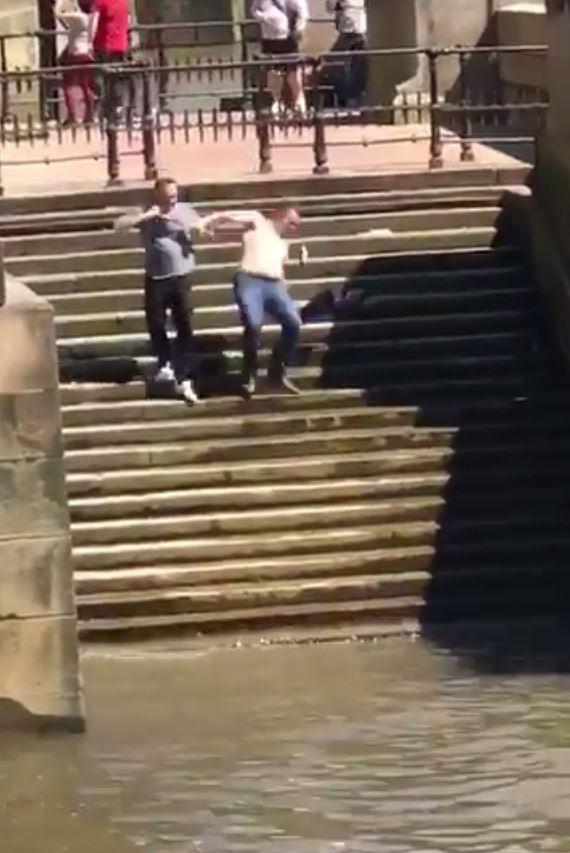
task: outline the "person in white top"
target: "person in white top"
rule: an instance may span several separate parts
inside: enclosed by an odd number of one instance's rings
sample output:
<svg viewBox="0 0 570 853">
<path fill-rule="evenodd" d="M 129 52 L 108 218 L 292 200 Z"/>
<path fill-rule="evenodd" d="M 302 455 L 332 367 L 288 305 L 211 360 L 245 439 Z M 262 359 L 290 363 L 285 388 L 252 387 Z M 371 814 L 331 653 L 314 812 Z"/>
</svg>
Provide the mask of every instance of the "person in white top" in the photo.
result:
<svg viewBox="0 0 570 853">
<path fill-rule="evenodd" d="M 326 8 L 329 13 L 333 14 L 338 35 L 331 52 L 352 53 L 351 57 L 342 59 L 335 63 L 331 71 L 332 84 L 337 96 L 339 107 L 360 107 L 366 87 L 368 67 L 366 57 L 361 54 L 367 48 L 367 17 L 365 0 L 326 0 Z"/>
<path fill-rule="evenodd" d="M 274 348 L 268 370 L 269 383 L 289 393 L 298 394 L 298 389 L 285 374 L 294 354 L 300 333 L 301 321 L 295 303 L 289 294 L 285 282 L 285 265 L 289 252 L 289 246 L 285 238 L 298 232 L 300 224 L 300 216 L 296 209 L 284 205 L 266 216 L 258 211 L 242 211 L 213 214 L 202 219 L 200 227 L 203 233 L 213 235 L 215 231 L 225 226 L 239 228 L 243 235 L 243 249 L 241 262 L 234 283 L 234 293 L 244 328 L 243 351 L 243 377 L 242 394 L 248 400 L 255 394 L 258 369 L 258 355 L 264 318 L 266 314 L 281 325 L 281 334 Z M 306 263 L 308 250 L 302 245 L 299 254 L 299 263 Z"/>
<path fill-rule="evenodd" d="M 83 119 L 86 124 L 93 123 L 95 112 L 95 76 L 92 66 L 94 62 L 93 41 L 96 19 L 92 6 L 92 0 L 74 0 L 66 7 L 63 0 L 58 0 L 56 7 L 56 17 L 67 32 L 67 44 L 59 59 L 59 63 L 64 69 L 62 73 L 63 90 L 67 113 L 66 124 L 76 124 L 78 119 L 78 107 L 82 95 L 84 106 Z"/>
<path fill-rule="evenodd" d="M 298 55 L 302 39 L 307 26 L 309 13 L 307 0 L 252 0 L 251 14 L 261 27 L 261 47 L 263 56 L 272 56 L 287 55 L 292 57 Z M 266 78 L 266 86 L 272 98 L 272 111 L 278 115 L 281 103 L 300 113 L 306 112 L 306 106 L 301 69 L 292 64 L 281 68 L 269 69 Z"/>
</svg>

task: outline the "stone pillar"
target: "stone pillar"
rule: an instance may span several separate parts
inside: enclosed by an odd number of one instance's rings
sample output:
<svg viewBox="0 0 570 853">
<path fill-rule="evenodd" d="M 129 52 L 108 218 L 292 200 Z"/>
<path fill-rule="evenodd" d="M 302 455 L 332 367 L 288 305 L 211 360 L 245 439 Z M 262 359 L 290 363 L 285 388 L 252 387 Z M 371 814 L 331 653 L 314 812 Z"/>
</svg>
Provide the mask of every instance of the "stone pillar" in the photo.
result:
<svg viewBox="0 0 570 853">
<path fill-rule="evenodd" d="M 570 226 L 570 115 L 568 109 L 568 87 L 570 83 L 570 53 L 568 47 L 570 36 L 570 3 L 566 0 L 550 0 L 548 7 L 549 16 L 547 25 L 549 48 L 547 79 L 550 97 L 550 106 L 547 124 L 539 141 L 536 167 L 533 184 L 534 196 L 532 221 L 533 229 L 533 247 L 538 281 L 550 311 L 554 330 L 570 365 L 570 248 L 568 237 Z"/>
<path fill-rule="evenodd" d="M 79 673 L 77 628 L 73 589 L 69 522 L 65 487 L 53 314 L 50 306 L 13 278 L 6 276 L 4 300 L 0 312 L 0 726 L 58 727 L 78 731 L 84 727 Z"/>
<path fill-rule="evenodd" d="M 0 34 L 35 32 L 39 27 L 38 7 L 38 0 L 1 0 L 0 5 Z M 7 55 L 9 68 L 33 67 L 37 65 L 39 56 L 37 41 L 31 37 L 7 41 Z"/>
<path fill-rule="evenodd" d="M 369 44 L 371 48 L 428 47 L 487 44 L 496 43 L 495 12 L 510 4 L 512 0 L 453 0 L 452 7 L 449 0 L 368 0 L 369 16 Z M 412 92 L 427 91 L 429 83 L 427 63 L 421 59 L 401 57 L 392 59 L 373 59 L 368 102 L 391 104 L 398 92 L 408 91 Z M 458 60 L 454 57 L 438 60 L 440 91 L 443 95 L 454 87 L 458 73 Z M 472 71 L 479 83 L 486 72 L 483 61 Z M 543 0 L 529 0 L 528 6 L 542 6 Z"/>
</svg>

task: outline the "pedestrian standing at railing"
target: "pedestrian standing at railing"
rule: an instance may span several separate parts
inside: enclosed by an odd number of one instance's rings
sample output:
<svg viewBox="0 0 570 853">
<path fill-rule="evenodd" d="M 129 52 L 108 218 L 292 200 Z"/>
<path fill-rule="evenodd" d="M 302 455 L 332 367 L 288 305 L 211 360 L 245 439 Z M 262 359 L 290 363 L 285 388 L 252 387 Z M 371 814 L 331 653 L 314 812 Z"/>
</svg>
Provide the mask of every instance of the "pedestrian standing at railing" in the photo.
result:
<svg viewBox="0 0 570 853">
<path fill-rule="evenodd" d="M 152 205 L 148 210 L 126 215 L 115 221 L 115 230 L 122 231 L 139 229 L 145 252 L 145 316 L 153 353 L 159 366 L 154 381 L 171 383 L 177 380 L 183 397 L 189 405 L 200 402 L 193 385 L 194 364 L 194 339 L 191 322 L 191 308 L 189 298 L 190 278 L 196 267 L 196 259 L 192 236 L 193 232 L 200 229 L 201 218 L 191 206 L 179 202 L 177 184 L 172 178 L 161 178 L 155 183 Z M 176 351 L 172 347 L 166 329 L 168 311 L 177 332 Z"/>
<path fill-rule="evenodd" d="M 83 119 L 85 124 L 92 124 L 95 114 L 95 77 L 93 68 L 94 58 L 93 41 L 96 22 L 92 0 L 75 0 L 66 7 L 65 0 L 57 0 L 55 11 L 57 19 L 67 32 L 67 44 L 57 63 L 64 68 L 62 73 L 63 91 L 67 114 L 64 124 L 75 125 L 78 121 L 80 100 L 83 99 Z"/>
<path fill-rule="evenodd" d="M 94 40 L 95 59 L 99 65 L 121 65 L 127 62 L 129 49 L 129 35 L 130 13 L 128 0 L 93 0 L 93 4 L 96 21 Z M 104 112 L 107 119 L 117 120 L 119 111 L 125 102 L 125 80 L 119 74 L 111 72 L 108 81 L 107 88 L 103 95 L 105 103 Z"/>
<path fill-rule="evenodd" d="M 292 58 L 298 56 L 303 36 L 307 26 L 309 12 L 306 0 L 252 0 L 251 13 L 254 19 L 260 24 L 262 40 L 261 44 L 263 57 L 267 57 L 287 55 Z M 265 86 L 269 91 L 272 100 L 271 107 L 274 114 L 278 115 L 282 104 L 299 113 L 304 114 L 306 110 L 302 68 L 292 64 L 269 69 L 265 75 Z"/>
<path fill-rule="evenodd" d="M 330 72 L 331 81 L 340 107 L 357 107 L 361 105 L 367 82 L 367 60 L 363 53 L 367 46 L 367 14 L 364 0 L 326 0 L 326 8 L 329 13 L 333 14 L 338 35 L 331 52 L 351 53 L 351 56 L 335 62 Z"/>
</svg>

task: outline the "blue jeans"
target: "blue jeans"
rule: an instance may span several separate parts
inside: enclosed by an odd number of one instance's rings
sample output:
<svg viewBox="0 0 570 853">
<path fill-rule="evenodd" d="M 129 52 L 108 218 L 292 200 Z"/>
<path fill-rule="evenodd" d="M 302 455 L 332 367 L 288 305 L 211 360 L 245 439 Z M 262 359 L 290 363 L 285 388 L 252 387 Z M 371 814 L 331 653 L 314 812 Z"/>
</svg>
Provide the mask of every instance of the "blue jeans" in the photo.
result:
<svg viewBox="0 0 570 853">
<path fill-rule="evenodd" d="M 256 377 L 258 369 L 258 350 L 260 345 L 262 327 L 265 315 L 270 316 L 273 320 L 281 325 L 281 334 L 274 348 L 268 372 L 269 378 L 273 380 L 280 380 L 284 375 L 286 367 L 290 364 L 299 338 L 301 323 L 295 304 L 282 281 L 254 276 L 241 272 L 236 277 L 234 283 L 234 292 L 244 330 L 243 344 L 244 366 L 244 376 L 246 380 Z"/>
</svg>

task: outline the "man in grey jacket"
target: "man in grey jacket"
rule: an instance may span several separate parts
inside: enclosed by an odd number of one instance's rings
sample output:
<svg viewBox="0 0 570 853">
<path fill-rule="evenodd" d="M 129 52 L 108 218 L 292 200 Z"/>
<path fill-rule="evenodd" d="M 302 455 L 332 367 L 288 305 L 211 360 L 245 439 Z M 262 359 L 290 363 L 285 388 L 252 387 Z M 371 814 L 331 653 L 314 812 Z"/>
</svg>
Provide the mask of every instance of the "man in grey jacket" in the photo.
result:
<svg viewBox="0 0 570 853">
<path fill-rule="evenodd" d="M 194 388 L 192 370 L 194 341 L 191 323 L 191 309 L 188 298 L 189 278 L 195 269 L 196 261 L 192 232 L 200 230 L 200 217 L 193 208 L 178 201 L 178 186 L 172 178 L 161 178 L 155 183 L 152 206 L 148 210 L 123 216 L 115 222 L 115 227 L 118 232 L 137 228 L 141 234 L 145 255 L 145 315 L 153 354 L 157 357 L 158 367 L 155 379 L 162 382 L 173 382 L 178 379 L 183 396 L 188 404 L 197 404 L 199 400 Z M 177 334 L 176 358 L 166 331 L 167 312 L 170 312 Z"/>
</svg>

